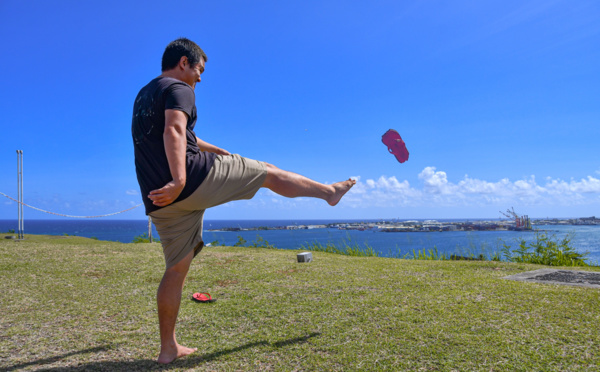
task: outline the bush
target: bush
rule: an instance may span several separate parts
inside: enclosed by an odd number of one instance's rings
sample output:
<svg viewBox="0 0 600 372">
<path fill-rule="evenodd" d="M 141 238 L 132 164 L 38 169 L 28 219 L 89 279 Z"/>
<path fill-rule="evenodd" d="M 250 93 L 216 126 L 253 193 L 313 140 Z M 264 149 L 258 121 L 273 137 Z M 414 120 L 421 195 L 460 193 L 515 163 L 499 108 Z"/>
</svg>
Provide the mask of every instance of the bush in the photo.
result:
<svg viewBox="0 0 600 372">
<path fill-rule="evenodd" d="M 434 248 L 426 251 L 425 249 L 417 251 L 413 250 L 413 254 L 412 259 L 419 260 L 447 260 L 450 258 L 445 254 L 440 254 L 436 246 L 434 246 Z"/>
<path fill-rule="evenodd" d="M 275 249 L 277 248 L 270 244 L 269 243 L 269 242 L 265 240 L 261 236 L 257 234 L 257 239 L 253 242 L 251 243 L 250 247 L 259 248 L 266 248 L 271 249 Z"/>
<path fill-rule="evenodd" d="M 246 241 L 242 236 L 238 236 L 238 242 L 237 242 L 232 246 L 237 247 L 244 247 L 246 243 Z"/>
<path fill-rule="evenodd" d="M 320 242 L 309 243 L 305 246 L 306 245 L 301 245 L 301 249 L 311 251 L 331 253 L 360 257 L 377 257 L 378 253 L 371 247 L 366 243 L 364 249 L 360 247 L 357 243 L 351 244 L 350 238 L 348 235 L 348 239 L 350 242 L 350 244 L 344 240 L 341 241 L 341 248 L 339 248 L 334 244 L 328 242 L 324 247 Z"/>
<path fill-rule="evenodd" d="M 238 242 L 234 243 L 234 247 L 247 247 L 260 248 L 277 249 L 273 245 L 269 244 L 269 242 L 265 240 L 261 236 L 257 234 L 257 237 L 255 241 L 249 243 L 249 245 L 246 245 L 247 241 L 241 236 L 238 236 Z"/>
<path fill-rule="evenodd" d="M 150 243 L 150 239 L 147 233 L 143 233 L 143 234 L 137 236 L 133 239 L 132 243 Z M 157 239 L 153 238 L 153 242 L 161 242 Z"/>
<path fill-rule="evenodd" d="M 528 263 L 555 266 L 576 266 L 580 267 L 589 266 L 589 264 L 585 262 L 588 252 L 584 253 L 579 253 L 571 246 L 572 234 L 568 234 L 562 240 L 558 240 L 555 235 L 549 236 L 543 232 L 536 232 L 535 241 L 528 245 L 524 239 L 520 240 L 518 248 L 511 251 L 511 247 L 503 243 L 504 247 L 502 251 L 506 260 L 511 262 Z"/>
</svg>

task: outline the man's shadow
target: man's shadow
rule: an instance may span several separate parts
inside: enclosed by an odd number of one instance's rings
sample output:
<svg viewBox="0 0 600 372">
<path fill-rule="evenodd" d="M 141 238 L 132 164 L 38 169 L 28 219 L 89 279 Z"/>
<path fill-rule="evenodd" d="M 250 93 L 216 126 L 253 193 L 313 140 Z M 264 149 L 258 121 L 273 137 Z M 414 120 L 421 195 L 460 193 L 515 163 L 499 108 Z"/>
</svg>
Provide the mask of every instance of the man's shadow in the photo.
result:
<svg viewBox="0 0 600 372">
<path fill-rule="evenodd" d="M 278 348 L 284 347 L 289 345 L 302 343 L 307 341 L 311 338 L 319 336 L 321 333 L 314 332 L 308 335 L 272 343 L 266 341 L 258 341 L 232 348 L 201 355 L 194 354 L 177 360 L 167 365 L 160 365 L 154 360 L 145 359 L 132 361 L 103 361 L 86 363 L 71 367 L 53 367 L 36 370 L 49 372 L 56 371 L 129 371 L 168 370 L 174 368 L 189 368 L 217 359 L 222 356 L 258 346 L 272 346 Z M 57 356 L 28 362 L 7 367 L 6 372 L 15 371 L 28 367 L 41 367 L 44 365 L 58 362 L 65 358 L 75 355 L 102 352 L 114 349 L 115 345 L 107 345 L 98 347 L 72 352 Z"/>
</svg>

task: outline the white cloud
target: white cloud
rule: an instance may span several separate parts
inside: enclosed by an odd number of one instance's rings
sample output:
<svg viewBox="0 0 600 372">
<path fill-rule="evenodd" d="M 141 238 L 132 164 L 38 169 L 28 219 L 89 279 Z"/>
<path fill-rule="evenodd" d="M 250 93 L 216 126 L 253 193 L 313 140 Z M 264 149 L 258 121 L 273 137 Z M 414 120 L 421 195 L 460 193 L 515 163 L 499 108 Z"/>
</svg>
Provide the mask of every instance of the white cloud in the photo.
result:
<svg viewBox="0 0 600 372">
<path fill-rule="evenodd" d="M 441 171 L 436 171 L 436 167 L 426 167 L 418 176 L 419 179 L 423 180 L 425 187 L 425 191 L 432 193 L 449 194 L 453 193 L 453 185 L 449 184 L 448 182 L 446 173 Z"/>
<path fill-rule="evenodd" d="M 128 195 L 139 195 L 139 194 L 138 190 L 133 189 L 129 189 L 128 191 L 127 189 L 125 193 Z"/>
<path fill-rule="evenodd" d="M 344 205 L 355 207 L 365 207 L 382 206 L 393 207 L 406 206 L 421 207 L 444 206 L 498 206 L 503 207 L 507 205 L 581 205 L 585 203 L 600 203 L 600 179 L 590 176 L 580 180 L 565 181 L 558 179 L 547 178 L 544 184 L 538 184 L 534 175 L 528 178 L 512 181 L 507 178 L 503 178 L 497 181 L 489 181 L 471 178 L 467 175 L 457 183 L 449 182 L 446 172 L 437 170 L 433 167 L 427 167 L 417 176 L 422 183 L 419 187 L 411 186 L 407 180 L 400 181 L 393 177 L 382 176 L 378 179 L 359 180 L 356 185 L 344 200 Z"/>
</svg>

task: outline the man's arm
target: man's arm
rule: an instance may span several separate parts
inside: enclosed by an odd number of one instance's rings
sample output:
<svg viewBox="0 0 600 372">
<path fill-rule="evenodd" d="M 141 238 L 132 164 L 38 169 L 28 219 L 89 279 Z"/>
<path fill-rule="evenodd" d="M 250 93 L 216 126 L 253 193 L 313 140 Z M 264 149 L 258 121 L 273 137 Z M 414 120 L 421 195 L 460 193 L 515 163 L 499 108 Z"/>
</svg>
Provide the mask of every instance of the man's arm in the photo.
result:
<svg viewBox="0 0 600 372">
<path fill-rule="evenodd" d="M 149 197 L 155 205 L 163 207 L 170 204 L 175 201 L 182 191 L 187 181 L 186 170 L 186 135 L 187 115 L 183 112 L 178 110 L 168 109 L 165 112 L 165 129 L 163 135 L 165 150 L 171 174 L 173 180 L 160 189 L 150 191 Z"/>
<path fill-rule="evenodd" d="M 231 155 L 228 151 L 211 144 L 196 137 L 196 140 L 199 147 L 202 151 L 215 153 L 219 155 Z"/>
</svg>

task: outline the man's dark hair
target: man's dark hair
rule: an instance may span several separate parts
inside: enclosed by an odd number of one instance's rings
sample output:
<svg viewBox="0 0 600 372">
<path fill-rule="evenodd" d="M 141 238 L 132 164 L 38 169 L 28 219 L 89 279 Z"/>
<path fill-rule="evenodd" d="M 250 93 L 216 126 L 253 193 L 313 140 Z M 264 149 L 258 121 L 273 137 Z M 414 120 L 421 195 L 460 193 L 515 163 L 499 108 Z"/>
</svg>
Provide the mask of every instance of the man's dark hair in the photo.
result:
<svg viewBox="0 0 600 372">
<path fill-rule="evenodd" d="M 194 42 L 186 38 L 180 38 L 168 44 L 163 54 L 162 61 L 162 72 L 167 71 L 176 67 L 182 57 L 186 56 L 192 67 L 199 63 L 201 58 L 206 62 L 207 61 L 207 57 L 203 50 Z"/>
</svg>

